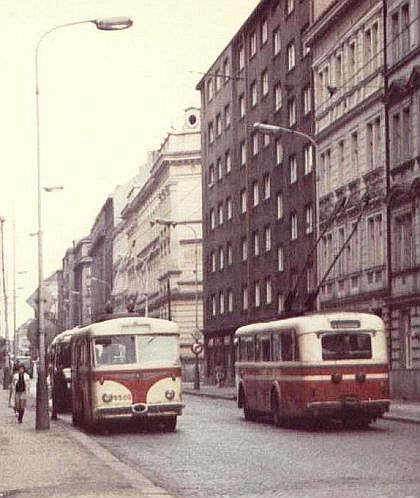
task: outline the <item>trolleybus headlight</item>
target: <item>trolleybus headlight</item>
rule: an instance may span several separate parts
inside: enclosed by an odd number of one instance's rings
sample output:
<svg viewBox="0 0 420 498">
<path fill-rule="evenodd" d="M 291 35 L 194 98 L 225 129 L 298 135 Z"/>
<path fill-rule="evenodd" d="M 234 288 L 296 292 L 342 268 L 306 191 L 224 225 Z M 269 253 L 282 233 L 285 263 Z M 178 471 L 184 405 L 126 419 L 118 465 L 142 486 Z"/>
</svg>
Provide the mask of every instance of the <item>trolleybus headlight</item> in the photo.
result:
<svg viewBox="0 0 420 498">
<path fill-rule="evenodd" d="M 332 382 L 337 383 L 337 384 L 341 382 L 342 378 L 342 375 L 338 373 L 335 373 L 331 375 L 331 378 Z"/>
<path fill-rule="evenodd" d="M 171 389 L 165 391 L 165 396 L 168 400 L 172 400 L 175 396 L 175 391 Z"/>
<path fill-rule="evenodd" d="M 106 393 L 105 392 L 102 396 L 102 398 L 103 402 L 108 403 L 112 401 L 112 394 Z"/>
</svg>

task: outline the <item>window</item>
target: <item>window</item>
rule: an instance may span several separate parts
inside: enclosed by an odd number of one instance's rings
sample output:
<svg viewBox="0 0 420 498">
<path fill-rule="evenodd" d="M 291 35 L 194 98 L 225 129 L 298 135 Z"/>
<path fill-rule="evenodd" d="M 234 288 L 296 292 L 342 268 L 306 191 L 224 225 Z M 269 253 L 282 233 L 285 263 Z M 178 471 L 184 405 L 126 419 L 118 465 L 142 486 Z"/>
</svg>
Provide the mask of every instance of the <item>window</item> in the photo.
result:
<svg viewBox="0 0 420 498">
<path fill-rule="evenodd" d="M 354 41 L 349 44 L 349 75 L 354 76 L 356 72 L 356 46 Z"/>
<path fill-rule="evenodd" d="M 250 36 L 250 58 L 251 58 L 256 54 L 257 48 L 257 36 L 255 30 Z"/>
<path fill-rule="evenodd" d="M 232 312 L 233 310 L 233 293 L 232 289 L 228 289 L 227 292 L 227 310 L 228 312 Z"/>
<path fill-rule="evenodd" d="M 276 55 L 280 52 L 281 48 L 281 37 L 280 28 L 278 27 L 274 30 L 273 35 L 273 47 L 274 55 Z"/>
<path fill-rule="evenodd" d="M 210 265 L 211 271 L 213 274 L 216 270 L 216 255 L 214 251 L 213 250 L 210 254 Z"/>
<path fill-rule="evenodd" d="M 246 163 L 247 156 L 246 152 L 246 145 L 245 141 L 242 141 L 240 145 L 240 156 L 241 166 L 244 166 Z"/>
<path fill-rule="evenodd" d="M 365 67 L 367 74 L 371 71 L 373 59 L 372 58 L 372 38 L 371 31 L 372 30 L 368 29 L 365 32 L 364 37 L 364 41 L 363 62 L 363 66 L 367 66 Z"/>
<path fill-rule="evenodd" d="M 231 105 L 227 104 L 224 109 L 224 116 L 225 128 L 227 128 L 230 126 L 231 122 L 231 117 L 230 106 Z"/>
<path fill-rule="evenodd" d="M 271 230 L 270 226 L 266 226 L 264 229 L 264 236 L 265 252 L 269 252 L 271 249 Z"/>
<path fill-rule="evenodd" d="M 219 203 L 218 208 L 218 222 L 219 226 L 223 224 L 223 204 L 221 203 Z"/>
<path fill-rule="evenodd" d="M 283 196 L 281 192 L 278 192 L 276 195 L 276 213 L 277 219 L 282 219 L 283 217 L 284 212 L 283 207 Z"/>
<path fill-rule="evenodd" d="M 264 45 L 268 40 L 268 26 L 267 19 L 264 19 L 261 24 L 261 45 Z"/>
<path fill-rule="evenodd" d="M 411 154 L 412 144 L 413 140 L 412 139 L 411 116 L 410 115 L 410 107 L 403 108 L 402 117 L 402 133 L 403 143 L 404 159 L 409 159 Z"/>
<path fill-rule="evenodd" d="M 288 118 L 289 126 L 291 127 L 295 125 L 296 123 L 296 103 L 294 98 L 288 102 Z"/>
<path fill-rule="evenodd" d="M 228 174 L 230 173 L 232 168 L 231 157 L 230 151 L 227 151 L 225 154 L 225 162 L 226 174 Z"/>
<path fill-rule="evenodd" d="M 291 215 L 291 240 L 296 240 L 298 236 L 298 220 L 296 212 Z"/>
<path fill-rule="evenodd" d="M 213 85 L 213 79 L 209 79 L 207 83 L 207 101 L 210 102 L 213 98 L 214 94 Z"/>
<path fill-rule="evenodd" d="M 218 251 L 219 265 L 219 269 L 221 272 L 224 268 L 224 251 L 223 247 L 219 247 Z"/>
<path fill-rule="evenodd" d="M 402 41 L 401 39 L 402 53 L 404 55 L 409 51 L 410 47 L 410 24 L 409 7 L 409 3 L 407 3 L 401 7 L 401 35 Z"/>
<path fill-rule="evenodd" d="M 337 163 L 338 169 L 338 183 L 341 185 L 344 180 L 345 172 L 345 142 L 344 140 L 340 140 L 338 144 L 338 165 Z"/>
<path fill-rule="evenodd" d="M 270 198 L 270 192 L 271 188 L 270 175 L 266 174 L 263 178 L 263 196 L 264 200 L 266 200 Z"/>
<path fill-rule="evenodd" d="M 415 263 L 414 238 L 413 231 L 414 233 L 413 221 L 413 217 L 411 213 L 408 213 L 394 218 L 394 244 L 393 265 L 396 270 L 402 270 L 411 268 Z"/>
<path fill-rule="evenodd" d="M 212 295 L 211 298 L 211 306 L 212 316 L 216 316 L 217 310 L 216 296 Z"/>
<path fill-rule="evenodd" d="M 295 52 L 295 44 L 293 40 L 287 47 L 287 69 L 288 71 L 292 70 L 295 66 L 296 61 Z"/>
<path fill-rule="evenodd" d="M 331 159 L 331 149 L 327 149 L 324 153 L 321 154 L 321 173 L 323 181 L 324 189 L 325 192 L 329 192 L 332 187 L 331 181 L 332 179 L 332 174 L 331 168 L 332 170 Z"/>
<path fill-rule="evenodd" d="M 219 294 L 219 312 L 220 314 L 224 314 L 224 296 L 223 291 L 220 291 Z"/>
<path fill-rule="evenodd" d="M 246 110 L 245 107 L 245 98 L 243 94 L 242 93 L 239 97 L 239 108 L 240 118 L 243 118 L 245 115 Z"/>
<path fill-rule="evenodd" d="M 221 70 L 217 69 L 215 71 L 215 84 L 216 92 L 218 92 L 221 88 L 222 80 L 220 75 L 220 71 Z"/>
<path fill-rule="evenodd" d="M 255 307 L 259 307 L 261 304 L 261 299 L 260 286 L 259 282 L 256 282 L 254 286 L 254 291 Z"/>
<path fill-rule="evenodd" d="M 275 141 L 275 145 L 276 163 L 277 165 L 281 165 L 281 164 L 283 160 L 283 148 L 280 139 L 277 138 Z"/>
<path fill-rule="evenodd" d="M 402 310 L 400 313 L 400 351 L 400 364 L 402 368 L 409 369 L 413 367 L 413 354 L 414 354 L 412 330 L 411 319 L 410 311 L 409 310 Z"/>
<path fill-rule="evenodd" d="M 340 360 L 363 359 L 368 359 L 372 358 L 371 336 L 369 333 L 360 333 L 352 332 L 350 333 L 331 334 L 327 333 L 321 335 L 322 359 L 325 360 Z"/>
<path fill-rule="evenodd" d="M 265 284 L 266 302 L 267 304 L 271 304 L 272 300 L 272 287 L 271 278 L 269 277 L 268 276 L 265 280 Z"/>
<path fill-rule="evenodd" d="M 304 88 L 303 93 L 303 110 L 305 115 L 311 112 L 312 106 L 311 86 L 308 86 Z"/>
<path fill-rule="evenodd" d="M 239 70 L 242 71 L 240 70 L 244 69 L 245 63 L 245 51 L 244 46 L 241 46 L 239 49 Z"/>
<path fill-rule="evenodd" d="M 217 177 L 218 181 L 222 180 L 223 175 L 222 166 L 222 162 L 221 158 L 218 158 L 217 161 Z"/>
<path fill-rule="evenodd" d="M 244 286 L 242 289 L 242 308 L 243 310 L 247 310 L 248 308 L 248 290 L 247 286 Z"/>
<path fill-rule="evenodd" d="M 228 242 L 226 246 L 226 254 L 227 266 L 228 266 L 232 265 L 233 259 L 232 249 L 232 245 L 231 242 Z"/>
<path fill-rule="evenodd" d="M 230 71 L 229 60 L 226 58 L 223 63 L 223 74 L 225 83 L 230 80 L 229 79 L 230 75 Z"/>
<path fill-rule="evenodd" d="M 401 136 L 400 121 L 400 117 L 399 113 L 393 114 L 392 123 L 392 134 L 393 144 L 392 142 L 393 160 L 394 166 L 398 165 L 401 159 L 402 155 L 402 143 Z"/>
<path fill-rule="evenodd" d="M 282 91 L 280 83 L 277 83 L 274 88 L 274 103 L 275 111 L 277 111 L 281 108 L 282 104 Z"/>
<path fill-rule="evenodd" d="M 368 218 L 367 222 L 368 226 L 367 229 L 368 259 L 370 266 L 375 266 L 383 264 L 383 229 L 382 216 L 383 215 L 379 214 Z"/>
<path fill-rule="evenodd" d="M 227 197 L 226 202 L 226 218 L 227 220 L 231 220 L 232 218 L 232 201 L 231 197 Z"/>
<path fill-rule="evenodd" d="M 241 213 L 246 213 L 247 207 L 247 198 L 246 191 L 244 188 L 240 193 L 240 199 Z"/>
<path fill-rule="evenodd" d="M 215 229 L 215 212 L 213 208 L 210 211 L 210 229 L 213 230 Z"/>
<path fill-rule="evenodd" d="M 221 135 L 222 131 L 222 125 L 221 118 L 220 114 L 217 114 L 216 119 L 216 135 L 219 136 Z"/>
<path fill-rule="evenodd" d="M 278 246 L 277 251 L 277 268 L 279 272 L 285 271 L 284 270 L 284 249 L 282 246 Z"/>
<path fill-rule="evenodd" d="M 253 81 L 250 86 L 251 103 L 251 107 L 255 107 L 257 104 L 257 82 L 255 81 Z"/>
<path fill-rule="evenodd" d="M 335 78 L 334 80 L 335 86 L 338 90 L 342 87 L 343 81 L 342 82 L 343 78 L 342 79 L 343 74 L 342 57 L 341 53 L 336 55 L 335 60 Z"/>
<path fill-rule="evenodd" d="M 256 133 L 252 136 L 252 152 L 254 156 L 258 154 L 258 147 L 259 135 L 260 134 Z"/>
<path fill-rule="evenodd" d="M 258 231 L 254 231 L 253 234 L 254 252 L 254 256 L 259 256 L 260 252 L 259 243 L 259 235 Z"/>
<path fill-rule="evenodd" d="M 266 147 L 270 144 L 270 135 L 268 133 L 264 133 L 263 136 L 263 146 Z"/>
<path fill-rule="evenodd" d="M 258 183 L 259 182 L 255 181 L 253 183 L 253 205 L 254 207 L 258 205 L 259 203 L 259 192 Z"/>
<path fill-rule="evenodd" d="M 310 235 L 313 231 L 313 209 L 312 205 L 308 205 L 305 209 L 305 222 L 306 220 L 305 229 L 305 233 Z"/>
<path fill-rule="evenodd" d="M 246 238 L 242 238 L 241 243 L 241 249 L 242 261 L 246 261 L 248 256 L 247 242 Z"/>
<path fill-rule="evenodd" d="M 209 167 L 208 180 L 208 185 L 210 186 L 214 185 L 215 181 L 215 173 L 214 166 L 212 163 Z"/>
<path fill-rule="evenodd" d="M 290 156 L 289 160 L 290 178 L 290 184 L 297 182 L 297 163 L 296 156 L 292 155 L 294 156 Z"/>
<path fill-rule="evenodd" d="M 288 15 L 292 13 L 294 9 L 294 0 L 286 0 L 286 14 Z"/>
<path fill-rule="evenodd" d="M 278 295 L 277 304 L 277 309 L 278 313 L 282 313 L 284 310 L 284 298 L 283 294 L 279 293 Z"/>
<path fill-rule="evenodd" d="M 313 166 L 313 149 L 312 145 L 306 145 L 304 148 L 304 174 L 306 175 L 312 172 Z"/>
<path fill-rule="evenodd" d="M 359 167 L 358 146 L 358 135 L 357 131 L 352 133 L 351 138 L 352 144 L 351 157 L 353 172 L 357 174 Z"/>
<path fill-rule="evenodd" d="M 262 72 L 261 79 L 261 89 L 262 95 L 263 97 L 267 95 L 269 91 L 269 85 L 268 74 L 268 70 L 266 69 Z"/>
<path fill-rule="evenodd" d="M 208 140 L 211 145 L 214 141 L 214 131 L 213 124 L 211 121 L 208 125 Z"/>
</svg>

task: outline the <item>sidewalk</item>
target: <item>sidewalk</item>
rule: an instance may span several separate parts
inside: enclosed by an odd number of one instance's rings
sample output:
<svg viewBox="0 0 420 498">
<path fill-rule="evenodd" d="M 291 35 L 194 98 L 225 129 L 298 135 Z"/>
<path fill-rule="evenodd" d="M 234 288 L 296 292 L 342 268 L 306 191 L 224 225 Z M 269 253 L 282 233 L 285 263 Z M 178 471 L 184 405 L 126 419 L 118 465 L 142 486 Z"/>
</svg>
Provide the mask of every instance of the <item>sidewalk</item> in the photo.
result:
<svg viewBox="0 0 420 498">
<path fill-rule="evenodd" d="M 121 462 L 99 444 L 87 435 L 60 422 L 52 422 L 50 431 L 35 431 L 35 421 L 34 398 L 28 399 L 28 407 L 22 424 L 18 424 L 12 409 L 8 408 L 8 391 L 1 389 L 0 394 L 0 479 L 0 497 L 12 495 L 19 498 L 69 497 L 76 498 L 98 498 L 135 497 L 172 498 L 165 490 L 156 486 L 133 468 Z"/>
<path fill-rule="evenodd" d="M 390 411 L 384 415 L 385 419 L 396 421 L 414 423 L 420 424 L 420 403 L 397 400 L 392 400 Z M 214 385 L 200 385 L 200 390 L 198 391 L 194 390 L 192 383 L 183 383 L 183 392 L 186 394 L 211 398 L 219 399 L 236 400 L 236 391 L 235 387 L 225 387 L 219 388 Z"/>
</svg>

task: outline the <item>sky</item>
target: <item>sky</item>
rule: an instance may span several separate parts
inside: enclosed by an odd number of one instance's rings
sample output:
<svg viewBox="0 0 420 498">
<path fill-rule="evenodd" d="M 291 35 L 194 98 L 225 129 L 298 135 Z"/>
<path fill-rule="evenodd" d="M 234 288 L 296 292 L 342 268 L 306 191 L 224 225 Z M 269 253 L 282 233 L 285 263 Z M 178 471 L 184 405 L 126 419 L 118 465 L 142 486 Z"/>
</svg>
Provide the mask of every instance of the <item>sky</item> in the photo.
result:
<svg viewBox="0 0 420 498">
<path fill-rule="evenodd" d="M 65 250 L 75 241 L 88 233 L 101 206 L 116 186 L 126 182 L 146 160 L 147 151 L 158 148 L 167 132 L 181 121 L 184 108 L 200 103 L 196 84 L 257 4 L 257 0 L 74 0 L 0 0 L 1 13 L 0 24 L 0 71 L 0 215 L 5 218 L 5 254 L 9 302 L 12 302 L 13 289 L 12 252 L 16 248 L 17 325 L 34 315 L 24 301 L 37 288 L 37 240 L 29 234 L 37 231 L 36 202 L 35 47 L 40 36 L 52 27 L 69 22 L 115 16 L 132 16 L 134 23 L 132 28 L 117 32 L 98 31 L 92 23 L 60 29 L 44 38 L 39 50 L 40 122 L 42 186 L 63 185 L 63 191 L 43 194 L 44 276 L 48 275 L 61 267 Z M 13 219 L 16 229 L 15 245 L 12 234 Z"/>
</svg>

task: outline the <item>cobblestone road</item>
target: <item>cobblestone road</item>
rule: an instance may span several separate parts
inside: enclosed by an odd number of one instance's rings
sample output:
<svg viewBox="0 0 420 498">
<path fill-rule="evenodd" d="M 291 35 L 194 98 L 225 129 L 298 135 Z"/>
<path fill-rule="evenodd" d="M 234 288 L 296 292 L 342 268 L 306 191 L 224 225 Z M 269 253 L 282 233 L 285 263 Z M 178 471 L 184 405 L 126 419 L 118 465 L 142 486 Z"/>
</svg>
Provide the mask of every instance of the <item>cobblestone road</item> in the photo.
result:
<svg viewBox="0 0 420 498">
<path fill-rule="evenodd" d="M 215 400 L 187 396 L 185 414 L 180 418 L 177 432 L 172 434 L 157 433 L 151 434 L 131 429 L 112 431 L 108 434 L 92 436 L 122 460 L 138 468 L 154 482 L 183 497 L 294 497 L 352 498 L 387 497 L 420 497 L 420 425 L 383 421 L 375 424 L 368 430 L 345 430 L 334 428 L 315 431 L 271 427 L 266 421 L 246 422 L 233 401 Z"/>
</svg>

